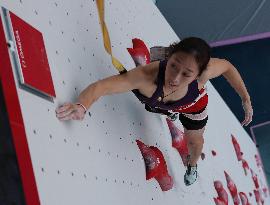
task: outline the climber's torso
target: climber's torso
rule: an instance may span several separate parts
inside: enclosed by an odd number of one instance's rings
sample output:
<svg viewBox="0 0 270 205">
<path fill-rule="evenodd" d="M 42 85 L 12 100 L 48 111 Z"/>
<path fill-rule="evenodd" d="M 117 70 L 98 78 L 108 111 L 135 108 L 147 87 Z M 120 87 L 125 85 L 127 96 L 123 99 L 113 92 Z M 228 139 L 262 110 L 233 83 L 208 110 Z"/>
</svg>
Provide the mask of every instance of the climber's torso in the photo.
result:
<svg viewBox="0 0 270 205">
<path fill-rule="evenodd" d="M 151 98 L 157 89 L 157 82 L 159 70 L 159 65 L 160 61 L 156 61 L 152 63 L 152 66 L 147 68 L 148 70 L 149 71 L 145 72 L 146 78 L 147 79 L 138 91 L 143 95 L 148 98 Z M 187 87 L 181 89 L 177 89 L 177 91 L 171 94 L 172 90 L 166 90 L 166 89 L 163 85 L 162 87 L 164 94 L 164 96 L 169 95 L 163 99 L 162 102 L 166 104 L 166 103 L 170 102 L 174 102 L 178 101 L 183 98 L 187 94 L 188 90 L 188 86 L 185 86 Z M 200 83 L 202 82 L 199 78 L 197 81 L 198 90 L 201 90 L 204 86 L 205 83 Z"/>
</svg>

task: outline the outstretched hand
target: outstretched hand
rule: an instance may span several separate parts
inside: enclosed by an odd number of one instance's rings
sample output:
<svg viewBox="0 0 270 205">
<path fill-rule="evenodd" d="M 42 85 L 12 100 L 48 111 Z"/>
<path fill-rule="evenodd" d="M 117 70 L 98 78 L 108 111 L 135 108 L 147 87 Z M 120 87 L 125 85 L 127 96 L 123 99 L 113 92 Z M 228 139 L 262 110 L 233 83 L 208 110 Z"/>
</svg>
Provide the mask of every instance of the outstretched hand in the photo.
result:
<svg viewBox="0 0 270 205">
<path fill-rule="evenodd" d="M 245 118 L 243 122 L 240 124 L 243 126 L 247 126 L 252 120 L 253 113 L 253 109 L 250 101 L 242 101 L 242 105 L 245 113 Z"/>
<path fill-rule="evenodd" d="M 56 116 L 60 121 L 69 120 L 83 120 L 85 113 L 85 111 L 83 107 L 79 105 L 72 103 L 66 103 L 62 105 L 55 110 L 56 114 Z"/>
</svg>

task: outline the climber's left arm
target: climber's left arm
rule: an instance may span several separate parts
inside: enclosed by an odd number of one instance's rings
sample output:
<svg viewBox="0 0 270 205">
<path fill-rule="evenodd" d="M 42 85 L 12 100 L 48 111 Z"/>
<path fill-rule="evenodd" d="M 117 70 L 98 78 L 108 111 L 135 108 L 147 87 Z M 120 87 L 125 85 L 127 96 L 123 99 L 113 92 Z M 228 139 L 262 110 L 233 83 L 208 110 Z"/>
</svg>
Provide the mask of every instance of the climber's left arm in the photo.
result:
<svg viewBox="0 0 270 205">
<path fill-rule="evenodd" d="M 251 103 L 250 96 L 242 79 L 239 73 L 235 67 L 228 61 L 225 59 L 214 58 L 210 58 L 210 60 L 207 66 L 207 68 L 201 75 L 198 80 L 200 82 L 204 84 L 209 80 L 218 76 L 223 75 L 225 78 L 238 94 L 242 100 L 243 110 L 244 108 L 245 114 L 245 119 L 241 124 L 243 125 L 247 125 L 251 122 L 253 113 L 253 111 Z"/>
</svg>

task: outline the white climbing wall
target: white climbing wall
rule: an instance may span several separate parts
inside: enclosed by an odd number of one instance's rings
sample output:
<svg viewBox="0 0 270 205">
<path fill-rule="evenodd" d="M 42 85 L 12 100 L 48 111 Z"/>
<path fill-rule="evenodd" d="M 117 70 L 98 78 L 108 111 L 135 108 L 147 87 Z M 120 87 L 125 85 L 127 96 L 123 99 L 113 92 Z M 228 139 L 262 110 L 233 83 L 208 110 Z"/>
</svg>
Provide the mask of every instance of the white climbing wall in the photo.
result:
<svg viewBox="0 0 270 205">
<path fill-rule="evenodd" d="M 39 196 L 40 204 L 45 205 L 128 204 L 132 205 L 139 204 L 185 204 L 196 205 L 215 204 L 213 197 L 218 197 L 213 185 L 213 180 L 220 180 L 229 194 L 229 205 L 233 204 L 224 175 L 224 170 L 232 177 L 239 191 L 245 192 L 251 204 L 256 204 L 253 191 L 255 187 L 249 171 L 246 177 L 241 164 L 237 159 L 231 140 L 231 134 L 235 135 L 250 167 L 258 176 L 261 188 L 267 187 L 263 171 L 256 164 L 254 156 L 258 152 L 252 141 L 211 84 L 208 84 L 209 102 L 209 119 L 204 138 L 205 142 L 203 151 L 206 157 L 198 162 L 199 179 L 196 183 L 188 187 L 184 186 L 183 177 L 185 170 L 178 153 L 171 145 L 171 136 L 165 118 L 159 115 L 145 111 L 143 106 L 131 92 L 101 97 L 90 109 L 83 121 L 59 122 L 55 115 L 55 108 L 66 102 L 75 102 L 78 95 L 86 86 L 98 80 L 118 73 L 111 63 L 110 57 L 104 49 L 102 36 L 95 0 L 49 0 L 45 1 L 27 0 L 0 0 L 0 6 L 9 10 L 41 32 L 43 36 L 56 94 L 56 98 L 51 102 L 19 88 L 17 78 L 13 69 L 20 104 Z M 142 39 L 149 48 L 156 45 L 166 46 L 179 39 L 162 15 L 151 0 L 123 0 L 105 1 L 105 19 L 110 36 L 114 56 L 118 58 L 129 71 L 136 66 L 125 48 L 132 47 L 132 38 Z M 158 184 L 154 179 L 146 181 L 144 160 L 134 140 L 139 139 L 148 145 L 157 146 L 165 156 L 169 172 L 175 181 L 173 189 L 163 193 Z M 262 194 L 265 205 L 270 204 L 269 193 Z M 216 157 L 211 154 L 212 150 L 216 150 Z M 180 122 L 176 122 L 177 126 L 182 129 Z"/>
</svg>

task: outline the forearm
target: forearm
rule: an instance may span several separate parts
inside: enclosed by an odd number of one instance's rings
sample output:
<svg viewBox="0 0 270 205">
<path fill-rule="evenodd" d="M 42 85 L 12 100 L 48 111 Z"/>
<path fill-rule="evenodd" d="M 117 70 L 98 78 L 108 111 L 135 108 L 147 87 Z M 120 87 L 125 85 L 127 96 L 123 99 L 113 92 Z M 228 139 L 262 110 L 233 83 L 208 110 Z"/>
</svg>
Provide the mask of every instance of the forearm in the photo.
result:
<svg viewBox="0 0 270 205">
<path fill-rule="evenodd" d="M 94 102 L 97 101 L 100 96 L 98 95 L 97 88 L 97 82 L 96 82 L 92 84 L 91 84 L 83 90 L 80 94 L 77 99 L 77 102 L 82 104 L 87 108 L 85 109 L 89 109 Z"/>
<path fill-rule="evenodd" d="M 242 100 L 242 101 L 246 101 L 250 102 L 250 97 L 245 85 L 239 73 L 235 67 L 231 64 L 230 63 L 230 68 L 224 73 L 222 74 L 229 83 L 235 90 L 238 94 Z"/>
</svg>

